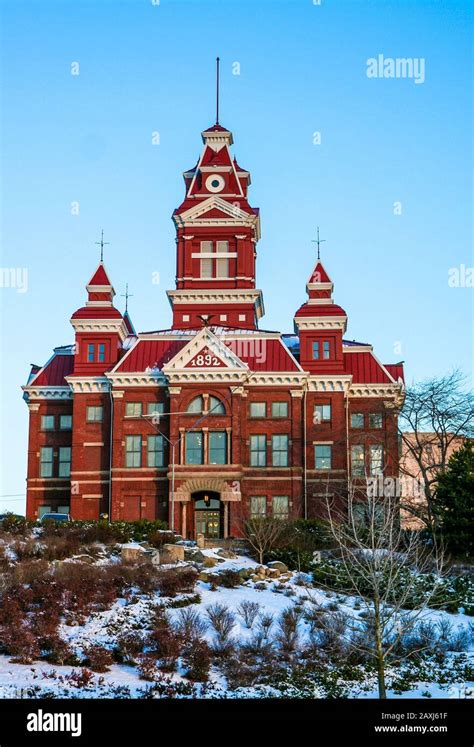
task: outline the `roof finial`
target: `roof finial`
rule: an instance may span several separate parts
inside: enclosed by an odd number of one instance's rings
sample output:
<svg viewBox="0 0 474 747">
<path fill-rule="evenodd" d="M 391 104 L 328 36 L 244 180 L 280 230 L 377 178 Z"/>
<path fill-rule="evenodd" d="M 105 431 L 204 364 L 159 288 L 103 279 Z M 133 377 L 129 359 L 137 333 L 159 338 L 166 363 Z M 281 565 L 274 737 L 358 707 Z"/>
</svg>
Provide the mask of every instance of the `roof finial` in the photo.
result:
<svg viewBox="0 0 474 747">
<path fill-rule="evenodd" d="M 111 242 L 104 242 L 104 232 L 102 228 L 101 235 L 101 241 L 99 242 L 95 242 L 96 245 L 100 245 L 101 249 L 100 261 L 102 264 L 103 260 L 103 250 L 104 246 L 109 244 Z"/>
<path fill-rule="evenodd" d="M 125 313 L 129 312 L 128 311 L 128 299 L 131 297 L 133 297 L 133 294 L 129 294 L 128 291 L 128 282 L 126 285 L 126 289 L 125 294 L 120 294 L 122 295 L 120 296 L 125 298 Z"/>
<path fill-rule="evenodd" d="M 327 240 L 324 240 L 320 239 L 319 232 L 319 225 L 317 228 L 317 238 L 316 240 L 312 240 L 312 243 L 316 243 L 317 245 L 317 259 L 320 260 L 320 244 L 325 242 Z"/>
<path fill-rule="evenodd" d="M 216 59 L 216 124 L 219 124 L 219 84 L 220 82 L 219 77 L 220 59 L 218 56 Z"/>
</svg>

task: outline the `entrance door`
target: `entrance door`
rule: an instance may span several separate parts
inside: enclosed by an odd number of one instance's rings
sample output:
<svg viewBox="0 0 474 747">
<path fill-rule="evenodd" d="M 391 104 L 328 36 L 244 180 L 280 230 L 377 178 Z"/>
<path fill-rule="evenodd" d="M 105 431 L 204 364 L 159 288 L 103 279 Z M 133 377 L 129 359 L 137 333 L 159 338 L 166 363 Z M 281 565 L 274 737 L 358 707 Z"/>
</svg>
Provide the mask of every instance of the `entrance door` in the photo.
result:
<svg viewBox="0 0 474 747">
<path fill-rule="evenodd" d="M 217 493 L 207 493 L 203 492 L 195 495 L 194 500 L 195 534 L 201 533 L 207 538 L 219 538 L 221 535 L 221 502 Z"/>
</svg>

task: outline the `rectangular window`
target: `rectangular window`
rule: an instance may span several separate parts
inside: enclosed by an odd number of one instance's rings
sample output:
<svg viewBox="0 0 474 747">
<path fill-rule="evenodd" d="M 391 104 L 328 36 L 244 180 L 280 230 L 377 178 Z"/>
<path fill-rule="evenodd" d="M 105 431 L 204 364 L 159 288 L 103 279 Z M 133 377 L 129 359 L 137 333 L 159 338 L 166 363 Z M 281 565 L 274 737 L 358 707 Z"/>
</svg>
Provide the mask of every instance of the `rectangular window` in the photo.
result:
<svg viewBox="0 0 474 747">
<path fill-rule="evenodd" d="M 320 423 L 324 421 L 331 421 L 331 405 L 316 405 L 314 409 L 314 423 L 316 424 Z"/>
<path fill-rule="evenodd" d="M 53 415 L 43 415 L 41 418 L 41 429 L 44 430 L 54 430 L 55 424 L 55 420 Z"/>
<path fill-rule="evenodd" d="M 86 413 L 87 422 L 101 422 L 103 419 L 103 406 L 88 406 L 87 409 L 87 415 Z"/>
<path fill-rule="evenodd" d="M 125 441 L 126 455 L 125 466 L 128 468 L 136 468 L 141 467 L 142 437 L 138 435 L 136 436 L 126 436 Z"/>
<path fill-rule="evenodd" d="M 289 515 L 289 496 L 274 496 L 272 500 L 273 513 L 273 517 L 277 519 L 283 520 L 287 520 Z"/>
<path fill-rule="evenodd" d="M 315 469 L 320 470 L 327 470 L 331 469 L 332 465 L 332 445 L 318 444 L 320 445 L 315 445 Z"/>
<path fill-rule="evenodd" d="M 312 343 L 312 351 L 313 359 L 319 359 L 320 355 L 319 350 L 320 350 L 320 346 L 318 341 L 316 341 Z"/>
<path fill-rule="evenodd" d="M 104 362 L 105 360 L 105 344 L 101 343 L 98 346 L 98 361 L 100 362 Z"/>
<path fill-rule="evenodd" d="M 369 449 L 370 459 L 370 475 L 375 476 L 383 474 L 383 445 L 370 445 Z"/>
<path fill-rule="evenodd" d="M 263 467 L 266 466 L 266 435 L 250 435 L 250 462 L 251 466 Z"/>
<path fill-rule="evenodd" d="M 87 345 L 87 358 L 88 362 L 94 362 L 94 349 L 96 347 L 92 343 Z"/>
<path fill-rule="evenodd" d="M 185 444 L 185 463 L 199 465 L 203 464 L 203 433 L 200 431 L 193 431 L 186 433 Z"/>
<path fill-rule="evenodd" d="M 383 417 L 381 413 L 373 413 L 369 414 L 369 428 L 374 429 L 381 429 L 383 426 Z"/>
<path fill-rule="evenodd" d="M 364 414 L 362 413 L 352 413 L 351 416 L 351 428 L 355 428 L 360 429 L 364 428 Z"/>
<path fill-rule="evenodd" d="M 71 447 L 59 447 L 59 468 L 58 477 L 70 477 L 71 469 Z"/>
<path fill-rule="evenodd" d="M 352 476 L 356 477 L 365 476 L 365 466 L 364 445 L 352 445 L 351 448 L 351 470 Z"/>
<path fill-rule="evenodd" d="M 288 402 L 272 402 L 272 417 L 279 418 L 284 418 L 288 417 Z"/>
<path fill-rule="evenodd" d="M 142 403 L 138 402 L 127 402 L 125 410 L 125 416 L 130 417 L 141 417 L 142 413 Z"/>
<path fill-rule="evenodd" d="M 162 414 L 164 413 L 164 403 L 160 402 L 161 403 L 147 403 L 147 414 L 149 415 Z"/>
<path fill-rule="evenodd" d="M 223 431 L 209 431 L 209 464 L 227 464 L 227 434 Z"/>
<path fill-rule="evenodd" d="M 60 415 L 60 430 L 71 430 L 72 428 L 72 415 Z"/>
<path fill-rule="evenodd" d="M 147 467 L 160 467 L 164 466 L 164 438 L 160 435 L 156 435 L 154 436 L 149 436 L 147 442 Z"/>
<path fill-rule="evenodd" d="M 323 346 L 323 358 L 325 359 L 329 359 L 330 357 L 330 342 L 328 341 L 324 341 Z"/>
<path fill-rule="evenodd" d="M 250 496 L 250 512 L 252 518 L 262 518 L 266 516 L 266 496 Z"/>
<path fill-rule="evenodd" d="M 266 403 L 262 402 L 250 402 L 250 417 L 258 417 L 262 418 L 266 417 Z"/>
<path fill-rule="evenodd" d="M 284 467 L 288 466 L 288 452 L 289 440 L 288 435 L 272 435 L 272 462 L 273 466 L 277 466 Z"/>
<path fill-rule="evenodd" d="M 229 261 L 228 257 L 219 258 L 219 254 L 228 254 L 228 241 L 216 241 L 216 250 L 217 254 L 216 263 L 216 277 L 221 278 L 227 278 L 229 275 Z"/>
<path fill-rule="evenodd" d="M 52 477 L 53 473 L 53 447 L 42 447 L 40 450 L 40 477 Z"/>
<path fill-rule="evenodd" d="M 207 279 L 213 277 L 213 261 L 211 257 L 205 257 L 200 260 L 200 274 L 201 278 Z M 212 253 L 213 249 L 213 241 L 201 241 L 200 248 L 201 246 L 201 253 Z"/>
</svg>

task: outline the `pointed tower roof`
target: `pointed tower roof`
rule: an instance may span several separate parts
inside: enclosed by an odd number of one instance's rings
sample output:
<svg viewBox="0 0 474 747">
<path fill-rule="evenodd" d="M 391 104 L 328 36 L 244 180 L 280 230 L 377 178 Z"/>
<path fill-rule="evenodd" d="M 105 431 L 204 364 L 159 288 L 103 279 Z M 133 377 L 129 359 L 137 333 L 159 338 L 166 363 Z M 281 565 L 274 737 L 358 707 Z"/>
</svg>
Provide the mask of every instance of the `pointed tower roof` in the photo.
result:
<svg viewBox="0 0 474 747">
<path fill-rule="evenodd" d="M 313 284 L 332 283 L 332 282 L 321 261 L 318 259 L 315 267 L 309 279 L 308 283 Z"/>
<path fill-rule="evenodd" d="M 102 286 L 113 287 L 110 281 L 104 266 L 103 262 L 101 261 L 98 266 L 94 273 L 89 281 L 88 286 Z"/>
</svg>

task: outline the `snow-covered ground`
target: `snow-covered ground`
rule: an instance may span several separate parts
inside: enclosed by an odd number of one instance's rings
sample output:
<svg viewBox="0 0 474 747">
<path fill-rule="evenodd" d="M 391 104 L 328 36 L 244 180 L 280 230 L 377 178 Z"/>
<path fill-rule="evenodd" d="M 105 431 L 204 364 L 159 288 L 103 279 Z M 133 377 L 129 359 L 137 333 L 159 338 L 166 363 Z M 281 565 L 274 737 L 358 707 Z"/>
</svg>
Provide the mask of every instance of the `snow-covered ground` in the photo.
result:
<svg viewBox="0 0 474 747">
<path fill-rule="evenodd" d="M 95 674 L 88 687 L 80 687 L 68 678 L 74 673 L 80 673 L 81 667 L 60 666 L 38 661 L 30 665 L 11 663 L 8 656 L 0 656 L 0 697 L 33 697 L 47 692 L 54 696 L 91 697 L 140 697 L 150 685 L 140 678 L 135 666 L 113 664 L 105 674 Z M 309 584 L 309 577 L 299 573 L 291 573 L 284 585 L 278 578 L 257 583 L 251 579 L 236 588 L 213 587 L 202 580 L 197 582 L 195 590 L 200 596 L 200 601 L 190 606 L 206 617 L 206 608 L 217 602 L 224 605 L 235 614 L 235 627 L 231 636 L 241 642 L 250 638 L 252 630 L 246 627 L 237 607 L 245 600 L 259 603 L 261 613 L 271 614 L 277 619 L 284 610 L 297 604 L 308 610 L 315 603 L 325 606 L 329 603 L 337 604 L 339 610 L 359 614 L 353 609 L 357 599 L 315 588 Z M 98 644 L 110 648 L 114 645 L 117 634 L 130 630 L 142 630 L 146 627 L 153 607 L 162 602 L 171 601 L 154 594 L 138 594 L 130 599 L 118 599 L 108 610 L 92 614 L 83 625 L 61 626 L 60 633 L 78 655 L 90 644 Z M 388 671 L 388 697 L 447 697 L 458 698 L 473 697 L 474 682 L 448 682 L 442 685 L 431 681 L 413 682 L 408 690 L 390 690 L 391 670 Z M 268 686 L 226 691 L 224 677 L 212 668 L 209 686 L 194 685 L 194 697 L 262 697 L 282 694 Z M 368 675 L 360 682 L 347 684 L 346 696 L 357 698 L 377 698 L 377 677 Z M 448 620 L 457 629 L 469 629 L 470 618 L 462 614 L 452 614 L 442 611 L 428 611 L 425 618 L 433 621 Z M 248 557 L 240 555 L 208 569 L 210 573 L 217 573 L 225 569 L 253 569 L 258 565 Z M 185 682 L 182 669 L 178 663 L 177 671 L 164 676 L 164 681 Z M 298 624 L 301 642 L 308 638 L 310 625 L 302 618 Z M 448 662 L 462 656 L 474 666 L 474 649 L 462 654 L 448 654 Z M 178 617 L 181 611 L 171 606 L 168 610 L 171 619 Z M 217 549 L 202 551 L 210 558 L 219 558 Z M 210 626 L 204 635 L 212 643 L 215 633 Z M 315 687 L 313 697 L 324 697 L 324 691 Z"/>
</svg>

